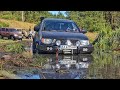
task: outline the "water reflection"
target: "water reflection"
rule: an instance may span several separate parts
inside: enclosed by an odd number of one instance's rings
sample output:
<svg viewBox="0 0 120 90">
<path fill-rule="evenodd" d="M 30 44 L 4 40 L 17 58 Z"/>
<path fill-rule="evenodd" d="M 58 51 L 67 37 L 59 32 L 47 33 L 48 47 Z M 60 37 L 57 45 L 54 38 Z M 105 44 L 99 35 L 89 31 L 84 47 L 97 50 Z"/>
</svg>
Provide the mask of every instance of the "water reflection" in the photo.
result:
<svg viewBox="0 0 120 90">
<path fill-rule="evenodd" d="M 15 70 L 13 73 L 17 75 L 19 77 L 23 79 L 41 79 L 40 75 L 39 74 L 38 69 L 34 68 L 25 68 L 21 69 L 21 67 L 19 70 Z"/>
<path fill-rule="evenodd" d="M 57 59 L 55 55 L 46 55 L 48 58 L 48 63 L 46 63 L 43 67 L 41 71 L 42 72 L 42 76 L 45 76 L 42 78 L 51 79 L 77 79 L 86 78 L 88 67 L 89 69 L 89 65 L 92 61 L 93 60 L 93 56 L 91 55 L 84 55 L 81 54 L 77 55 L 59 55 Z"/>
<path fill-rule="evenodd" d="M 9 71 L 13 71 L 14 74 L 22 78 L 23 79 L 120 79 L 120 54 L 106 53 L 100 52 L 99 54 L 95 53 L 93 53 L 93 55 L 80 54 L 78 55 L 58 55 L 58 57 L 57 58 L 55 54 L 41 54 L 36 58 L 37 59 L 33 58 L 38 61 L 35 63 L 40 63 L 41 66 L 42 64 L 42 68 L 24 67 L 23 68 L 19 67 L 8 67 L 8 69 L 6 64 L 6 68 L 3 70 Z M 48 60 L 45 60 L 46 59 Z"/>
<path fill-rule="evenodd" d="M 27 68 L 23 69 L 15 70 L 14 73 L 15 74 L 23 79 L 77 79 L 86 78 L 88 69 L 89 68 L 89 64 L 92 62 L 93 58 L 93 56 L 91 55 L 81 55 L 83 54 L 77 55 L 59 55 L 57 58 L 56 55 L 52 54 L 44 54 L 41 56 L 45 56 L 47 59 L 46 65 L 45 63 L 42 68 L 42 69 L 31 68 Z"/>
<path fill-rule="evenodd" d="M 116 52 L 116 54 L 112 53 L 104 53 L 102 52 L 98 54 L 95 53 L 93 54 L 94 58 L 94 62 L 91 63 L 88 70 L 87 78 L 92 79 L 120 79 L 120 53 L 117 54 Z"/>
</svg>

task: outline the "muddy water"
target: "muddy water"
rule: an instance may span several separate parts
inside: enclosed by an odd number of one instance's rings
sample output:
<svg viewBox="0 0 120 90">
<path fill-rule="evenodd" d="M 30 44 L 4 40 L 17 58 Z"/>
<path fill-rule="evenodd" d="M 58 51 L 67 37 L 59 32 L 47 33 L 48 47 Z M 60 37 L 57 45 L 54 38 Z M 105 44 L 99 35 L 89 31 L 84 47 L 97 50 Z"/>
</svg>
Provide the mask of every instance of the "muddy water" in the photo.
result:
<svg viewBox="0 0 120 90">
<path fill-rule="evenodd" d="M 30 67 L 24 68 L 13 68 L 13 70 L 11 70 L 14 74 L 23 79 L 120 79 L 120 54 L 105 53 L 101 52 L 99 53 L 95 52 L 91 55 L 87 54 L 71 55 L 58 55 L 58 57 L 57 58 L 55 54 L 40 54 L 40 56 L 43 56 L 47 58 L 47 60 L 45 64 L 42 64 L 42 68 L 34 68 Z M 40 57 L 38 57 L 38 60 L 40 60 Z M 29 46 L 28 48 L 25 49 L 29 49 Z M 1 52 L 0 55 L 2 54 Z"/>
<path fill-rule="evenodd" d="M 41 56 L 46 56 L 47 60 L 47 63 L 43 65 L 44 66 L 40 69 L 32 68 L 27 67 L 29 68 L 21 68 L 14 70 L 14 72 L 13 73 L 20 77 L 24 79 L 82 79 L 87 77 L 87 74 L 90 63 L 94 62 L 93 61 L 93 56 L 91 55 L 59 55 L 59 56 L 57 59 L 55 54 L 44 54 Z"/>
<path fill-rule="evenodd" d="M 29 68 L 24 68 L 14 69 L 14 72 L 12 72 L 23 79 L 118 79 L 116 78 L 120 79 L 120 55 L 117 55 L 105 53 L 100 53 L 102 54 L 84 55 L 81 54 L 77 55 L 59 55 L 59 56 L 57 59 L 55 54 L 42 54 L 42 56 L 46 56 L 47 60 L 47 62 L 43 65 L 41 69 L 32 68 L 28 67 Z"/>
</svg>

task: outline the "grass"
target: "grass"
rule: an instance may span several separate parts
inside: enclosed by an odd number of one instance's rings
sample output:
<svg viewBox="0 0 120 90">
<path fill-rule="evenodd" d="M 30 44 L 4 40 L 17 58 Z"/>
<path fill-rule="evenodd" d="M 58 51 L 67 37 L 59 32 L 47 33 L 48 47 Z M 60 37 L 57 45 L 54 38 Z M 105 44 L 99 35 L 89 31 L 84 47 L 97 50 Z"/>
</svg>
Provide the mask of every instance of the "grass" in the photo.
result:
<svg viewBox="0 0 120 90">
<path fill-rule="evenodd" d="M 31 51 L 24 51 L 23 53 L 22 51 L 22 55 L 24 58 L 28 58 L 28 59 L 33 57 L 33 55 Z"/>
<path fill-rule="evenodd" d="M 85 35 L 88 37 L 91 43 L 93 42 L 98 34 L 99 33 L 93 32 L 87 32 Z"/>
<path fill-rule="evenodd" d="M 32 42 L 32 40 L 28 39 L 23 39 L 22 42 L 18 40 L 15 41 L 7 39 L 0 39 L 0 45 L 5 44 L 16 43 L 20 43 L 18 42 L 25 44 L 29 42 Z"/>
<path fill-rule="evenodd" d="M 0 45 L 5 44 L 16 42 L 17 41 L 9 40 L 0 39 Z"/>
<path fill-rule="evenodd" d="M 115 30 L 117 31 L 109 30 L 106 29 L 105 31 L 101 31 L 99 34 L 98 40 L 95 45 L 94 45 L 96 50 L 101 52 L 102 51 L 106 51 L 104 52 L 108 51 L 106 52 L 110 51 L 114 51 L 112 50 L 117 49 L 119 52 L 120 46 L 120 29 Z"/>
<path fill-rule="evenodd" d="M 5 46 L 5 51 L 8 52 L 18 53 L 22 53 L 24 50 L 24 45 L 20 43 L 17 43 L 13 44 L 9 44 Z"/>
<path fill-rule="evenodd" d="M 23 41 L 17 41 L 19 40 L 15 41 L 6 39 L 7 40 L 3 39 L 0 39 L 0 51 L 3 52 L 12 51 L 16 51 L 14 52 L 21 50 L 20 48 L 23 46 L 27 46 L 31 44 L 30 43 L 33 41 L 28 39 L 23 39 Z"/>
<path fill-rule="evenodd" d="M 9 24 L 9 27 L 18 28 L 29 29 L 31 27 L 33 29 L 35 25 L 36 24 L 24 22 L 20 21 L 10 20 L 4 19 L 0 19 L 0 22 L 7 23 Z"/>
<path fill-rule="evenodd" d="M 16 76 L 16 75 L 6 71 L 2 70 L 0 70 L 0 76 L 2 76 L 4 80 L 5 78 L 9 79 L 22 79 L 20 77 Z"/>
</svg>

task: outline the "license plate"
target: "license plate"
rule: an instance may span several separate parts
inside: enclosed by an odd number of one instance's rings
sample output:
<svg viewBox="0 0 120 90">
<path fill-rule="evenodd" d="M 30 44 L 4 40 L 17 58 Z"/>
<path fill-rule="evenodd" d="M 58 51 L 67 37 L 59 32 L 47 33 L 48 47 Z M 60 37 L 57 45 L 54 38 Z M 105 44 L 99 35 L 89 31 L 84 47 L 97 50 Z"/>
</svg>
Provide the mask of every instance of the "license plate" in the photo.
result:
<svg viewBox="0 0 120 90">
<path fill-rule="evenodd" d="M 79 62 L 80 68 L 88 68 L 89 64 L 90 63 Z"/>
<path fill-rule="evenodd" d="M 62 45 L 61 44 L 60 49 L 77 49 L 77 46 L 70 46 L 66 45 Z"/>
<path fill-rule="evenodd" d="M 60 60 L 60 62 L 59 60 L 60 64 L 76 64 L 76 61 L 74 60 Z"/>
</svg>

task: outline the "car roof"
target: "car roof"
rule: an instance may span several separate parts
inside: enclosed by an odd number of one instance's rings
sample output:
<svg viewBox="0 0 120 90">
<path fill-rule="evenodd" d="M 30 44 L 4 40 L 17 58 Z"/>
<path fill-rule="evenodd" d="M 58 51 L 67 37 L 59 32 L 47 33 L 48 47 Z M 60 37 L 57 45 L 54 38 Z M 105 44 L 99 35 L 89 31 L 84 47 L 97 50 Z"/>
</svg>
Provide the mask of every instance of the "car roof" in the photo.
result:
<svg viewBox="0 0 120 90">
<path fill-rule="evenodd" d="M 3 27 L 0 29 L 15 29 L 15 28 Z"/>
<path fill-rule="evenodd" d="M 58 21 L 69 22 L 74 22 L 72 20 L 64 19 L 52 18 L 45 18 L 44 21 L 50 20 L 54 21 Z"/>
</svg>

